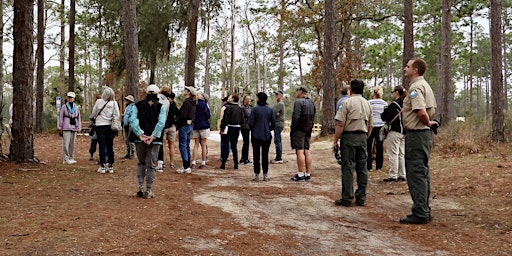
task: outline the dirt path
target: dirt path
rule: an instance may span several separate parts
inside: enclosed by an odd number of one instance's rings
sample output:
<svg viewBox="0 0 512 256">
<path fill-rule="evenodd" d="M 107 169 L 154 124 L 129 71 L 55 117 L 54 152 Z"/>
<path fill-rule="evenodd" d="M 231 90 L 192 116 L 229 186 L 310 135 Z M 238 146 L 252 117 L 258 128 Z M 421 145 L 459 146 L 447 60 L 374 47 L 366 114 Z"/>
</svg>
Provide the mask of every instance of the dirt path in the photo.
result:
<svg viewBox="0 0 512 256">
<path fill-rule="evenodd" d="M 506 187 L 494 194 L 504 202 L 496 208 L 500 215 L 490 215 L 481 208 L 481 216 L 473 215 L 474 210 L 450 186 L 454 179 L 433 177 L 434 197 L 432 204 L 435 219 L 430 225 L 405 226 L 398 223 L 398 219 L 409 212 L 411 202 L 405 182 L 388 184 L 380 181 L 387 176 L 382 172 L 370 172 L 367 206 L 363 207 L 336 207 L 333 202 L 340 194 L 340 170 L 330 152 L 330 141 L 315 141 L 311 150 L 314 161 L 313 181 L 296 183 L 289 180 L 295 171 L 295 156 L 287 144 L 290 138 L 284 138 L 285 164 L 270 165 L 270 182 L 252 182 L 252 166 L 243 166 L 237 170 L 220 170 L 216 159 L 207 163 L 208 169 L 194 171 L 191 175 L 179 174 L 167 168 L 163 174 L 158 174 L 154 189 L 156 194 L 155 199 L 142 199 L 134 197 L 136 185 L 135 168 L 136 160 L 117 160 L 114 174 L 98 174 L 93 162 L 87 160 L 88 138 L 79 137 L 79 156 L 77 165 L 63 165 L 60 155 L 60 139 L 55 135 L 45 135 L 37 139 L 36 155 L 47 163 L 43 165 L 15 165 L 11 163 L 0 163 L 0 196 L 2 204 L 0 209 L 0 234 L 3 244 L 0 248 L 0 255 L 483 255 L 510 255 L 512 251 L 510 210 L 512 203 Z M 461 161 L 445 160 L 433 164 L 433 174 L 440 175 L 440 171 L 456 167 Z M 218 158 L 218 142 L 209 141 L 210 160 Z M 125 151 L 118 137 L 116 155 L 119 159 Z M 502 174 L 505 184 L 512 176 L 512 171 L 506 168 Z M 495 167 L 495 163 L 480 163 L 480 167 L 486 165 Z M 468 201 L 478 196 L 466 194 Z M 27 169 L 41 169 L 37 171 L 22 171 Z M 270 155 L 274 156 L 273 144 Z"/>
</svg>

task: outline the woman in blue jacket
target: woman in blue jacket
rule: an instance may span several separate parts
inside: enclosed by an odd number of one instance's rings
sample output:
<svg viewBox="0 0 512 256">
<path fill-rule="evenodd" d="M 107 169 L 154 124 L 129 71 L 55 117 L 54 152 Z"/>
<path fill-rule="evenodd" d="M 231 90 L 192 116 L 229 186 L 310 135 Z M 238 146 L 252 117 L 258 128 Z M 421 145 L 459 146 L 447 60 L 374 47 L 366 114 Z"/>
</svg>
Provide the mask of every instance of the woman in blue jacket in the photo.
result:
<svg viewBox="0 0 512 256">
<path fill-rule="evenodd" d="M 192 161 L 191 168 L 196 168 L 196 161 L 197 151 L 200 145 L 201 147 L 201 162 L 200 169 L 204 169 L 205 167 L 207 156 L 207 139 L 210 133 L 210 124 L 209 120 L 211 117 L 210 110 L 206 99 L 202 93 L 196 93 L 197 100 L 195 116 L 195 120 L 193 126 L 193 132 L 192 136 L 194 140 L 194 147 L 192 157 Z"/>
</svg>

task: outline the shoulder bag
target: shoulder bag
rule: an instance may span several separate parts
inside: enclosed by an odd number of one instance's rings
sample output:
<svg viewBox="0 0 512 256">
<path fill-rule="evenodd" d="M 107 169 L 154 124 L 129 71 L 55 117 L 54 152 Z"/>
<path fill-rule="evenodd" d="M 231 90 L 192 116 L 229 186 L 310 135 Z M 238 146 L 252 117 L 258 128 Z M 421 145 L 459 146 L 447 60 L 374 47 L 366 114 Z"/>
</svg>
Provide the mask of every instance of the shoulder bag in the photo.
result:
<svg viewBox="0 0 512 256">
<path fill-rule="evenodd" d="M 379 131 L 379 139 L 380 141 L 384 141 L 388 134 L 390 129 L 391 129 L 391 125 L 390 124 L 400 115 L 403 110 L 401 107 L 400 110 L 390 122 L 385 124 Z"/>
<path fill-rule="evenodd" d="M 114 117 L 114 114 L 112 114 L 111 130 L 115 132 L 118 132 L 122 130 L 122 125 L 119 119 Z M 114 107 L 118 109 L 117 104 L 114 100 Z M 116 111 L 116 109 L 113 110 Z"/>
</svg>

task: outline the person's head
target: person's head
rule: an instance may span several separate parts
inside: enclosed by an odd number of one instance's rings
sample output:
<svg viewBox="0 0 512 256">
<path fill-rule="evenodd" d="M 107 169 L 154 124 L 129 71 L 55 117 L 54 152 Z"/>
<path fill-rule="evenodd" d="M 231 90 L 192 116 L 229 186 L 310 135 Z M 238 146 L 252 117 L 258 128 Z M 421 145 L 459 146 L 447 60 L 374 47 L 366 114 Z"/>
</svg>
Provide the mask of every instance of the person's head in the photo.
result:
<svg viewBox="0 0 512 256">
<path fill-rule="evenodd" d="M 124 98 L 126 104 L 134 103 L 135 101 L 134 97 L 131 95 L 129 95 Z"/>
<path fill-rule="evenodd" d="M 396 86 L 393 88 L 392 95 L 394 99 L 403 98 L 401 99 L 405 98 L 406 94 L 406 91 L 404 87 L 402 86 Z"/>
<path fill-rule="evenodd" d="M 364 88 L 365 85 L 363 81 L 358 79 L 353 79 L 350 83 L 350 90 L 352 94 L 363 94 Z"/>
<path fill-rule="evenodd" d="M 348 95 L 349 89 L 349 87 L 347 86 L 342 86 L 341 89 L 341 95 Z"/>
<path fill-rule="evenodd" d="M 267 105 L 267 101 L 268 97 L 266 93 L 263 92 L 259 92 L 257 95 L 257 104 L 261 106 L 263 106 Z"/>
<path fill-rule="evenodd" d="M 249 95 L 245 95 L 243 98 L 242 102 L 244 106 L 249 106 L 251 103 L 251 97 Z"/>
<path fill-rule="evenodd" d="M 170 98 L 170 96 L 172 92 L 170 88 L 171 87 L 166 86 L 162 86 L 160 89 L 160 93 L 165 96 L 165 97 Z"/>
<path fill-rule="evenodd" d="M 113 89 L 107 86 L 105 86 L 101 97 L 104 101 L 108 101 L 115 100 L 115 95 Z"/>
<path fill-rule="evenodd" d="M 382 98 L 383 94 L 383 88 L 381 86 L 377 86 L 375 87 L 374 87 L 372 95 L 374 99 L 378 99 Z"/>
<path fill-rule="evenodd" d="M 205 101 L 205 98 L 203 93 L 201 92 L 197 92 L 196 95 L 197 100 L 200 100 Z"/>
<path fill-rule="evenodd" d="M 74 92 L 68 92 L 67 95 L 67 101 L 71 103 L 75 101 L 75 98 L 76 96 Z"/>
<path fill-rule="evenodd" d="M 281 90 L 277 90 L 279 91 L 274 92 L 274 94 L 276 98 L 277 102 L 278 102 L 282 101 L 284 94 L 285 93 Z"/>
<path fill-rule="evenodd" d="M 185 98 L 192 97 L 194 97 L 196 95 L 196 91 L 194 87 L 192 86 L 185 86 L 184 90 L 184 94 Z"/>
<path fill-rule="evenodd" d="M 423 76 L 427 69 L 427 67 L 426 62 L 422 59 L 418 58 L 414 58 L 409 60 L 407 64 L 404 68 L 404 74 L 408 79 L 412 79 L 417 77 L 419 76 Z"/>
<path fill-rule="evenodd" d="M 228 103 L 228 101 L 229 97 L 227 96 L 223 98 L 222 99 L 222 105 L 226 105 L 224 104 Z"/>
<path fill-rule="evenodd" d="M 229 96 L 228 101 L 229 102 L 233 103 L 237 103 L 239 102 L 239 98 L 238 94 L 233 94 Z"/>
<path fill-rule="evenodd" d="M 308 91 L 307 87 L 303 86 L 300 86 L 296 88 L 296 97 L 299 98 L 305 97 L 307 95 Z"/>
</svg>

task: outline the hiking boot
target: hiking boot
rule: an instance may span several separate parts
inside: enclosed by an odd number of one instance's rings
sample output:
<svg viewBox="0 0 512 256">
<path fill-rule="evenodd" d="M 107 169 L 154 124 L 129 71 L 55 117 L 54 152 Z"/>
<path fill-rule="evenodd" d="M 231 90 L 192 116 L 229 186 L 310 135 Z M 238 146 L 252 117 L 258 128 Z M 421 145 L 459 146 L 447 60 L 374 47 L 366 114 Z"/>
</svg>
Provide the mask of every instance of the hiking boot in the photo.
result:
<svg viewBox="0 0 512 256">
<path fill-rule="evenodd" d="M 297 174 L 296 174 L 291 178 L 290 179 L 290 180 L 298 182 L 301 181 L 305 181 L 305 177 L 304 176 L 300 176 Z"/>
<path fill-rule="evenodd" d="M 263 181 L 268 181 L 271 179 L 267 176 L 269 175 L 264 175 L 263 177 Z"/>
<path fill-rule="evenodd" d="M 152 190 L 147 190 L 144 194 L 144 198 L 154 198 L 154 192 L 153 194 Z"/>
<path fill-rule="evenodd" d="M 92 154 L 91 152 L 89 160 L 92 161 L 94 160 L 93 156 L 93 152 Z"/>
<path fill-rule="evenodd" d="M 105 164 L 100 164 L 100 166 L 97 171 L 100 173 L 106 173 L 106 169 L 107 170 L 104 165 Z"/>
<path fill-rule="evenodd" d="M 251 180 L 253 181 L 257 181 L 255 182 L 259 181 L 259 175 L 254 175 L 253 179 Z"/>
<path fill-rule="evenodd" d="M 426 219 L 415 216 L 417 215 L 412 214 L 410 215 L 409 215 L 400 219 L 400 223 L 403 224 L 427 224 L 430 222 L 430 218 L 426 218 Z"/>
<path fill-rule="evenodd" d="M 269 162 L 272 164 L 282 164 L 283 162 L 283 160 L 281 159 L 273 159 Z"/>
<path fill-rule="evenodd" d="M 136 195 L 138 197 L 144 197 L 143 186 L 139 185 L 138 187 L 138 191 Z"/>
<path fill-rule="evenodd" d="M 352 202 L 348 201 L 345 201 L 341 199 L 337 200 L 334 201 L 335 205 L 340 206 L 350 207 L 352 206 Z"/>
<path fill-rule="evenodd" d="M 114 173 L 113 166 L 112 164 L 108 164 L 108 168 L 107 166 L 106 171 L 108 173 Z"/>
</svg>

